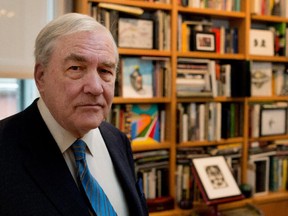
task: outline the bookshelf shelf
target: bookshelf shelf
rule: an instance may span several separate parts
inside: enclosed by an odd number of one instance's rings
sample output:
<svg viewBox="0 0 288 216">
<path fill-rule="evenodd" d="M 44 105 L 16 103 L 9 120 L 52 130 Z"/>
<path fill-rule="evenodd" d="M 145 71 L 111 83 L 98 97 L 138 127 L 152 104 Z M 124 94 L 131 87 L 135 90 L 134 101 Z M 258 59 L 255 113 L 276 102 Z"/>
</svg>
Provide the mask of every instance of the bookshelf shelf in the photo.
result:
<svg viewBox="0 0 288 216">
<path fill-rule="evenodd" d="M 284 17 L 274 16 L 257 15 L 256 15 L 251 15 L 251 21 L 255 21 L 268 22 L 272 23 L 273 22 L 279 23 L 281 22 L 288 23 L 288 19 Z"/>
<path fill-rule="evenodd" d="M 208 15 L 212 17 L 216 17 L 221 18 L 221 17 L 227 19 L 241 19 L 245 18 L 246 13 L 242 12 L 228 11 L 211 9 L 201 8 L 196 8 L 188 7 L 178 6 L 178 12 L 181 13 L 192 13 L 197 14 Z"/>
<path fill-rule="evenodd" d="M 194 52 L 178 52 L 177 55 L 179 57 L 183 57 L 200 58 L 217 59 L 225 59 L 230 60 L 228 59 L 235 60 L 243 60 L 245 59 L 245 55 L 243 54 L 222 54 L 216 53 L 200 52 L 196 52 L 192 51 Z"/>
<path fill-rule="evenodd" d="M 236 143 L 240 143 L 242 148 L 241 162 L 241 183 L 247 183 L 248 173 L 249 146 L 250 142 L 262 142 L 284 139 L 288 139 L 288 135 L 260 137 L 258 138 L 251 138 L 249 133 L 250 127 L 250 106 L 254 103 L 288 101 L 288 96 L 256 97 L 244 97 L 242 96 L 233 98 L 224 96 L 214 97 L 177 97 L 177 87 L 176 83 L 178 62 L 179 58 L 198 59 L 212 60 L 220 64 L 230 62 L 244 62 L 249 61 L 278 63 L 287 65 L 288 60 L 288 56 L 270 56 L 250 55 L 249 41 L 250 37 L 249 33 L 251 28 L 255 26 L 265 26 L 273 25 L 277 23 L 284 23 L 288 24 L 288 18 L 276 16 L 267 16 L 251 14 L 252 9 L 250 4 L 250 0 L 240 0 L 239 2 L 241 7 L 240 11 L 230 11 L 202 8 L 185 7 L 180 5 L 182 1 L 172 0 L 165 3 L 137 0 L 75 0 L 76 10 L 78 12 L 89 14 L 89 5 L 96 5 L 101 2 L 139 7 L 150 13 L 160 10 L 171 16 L 171 22 L 168 26 L 170 34 L 169 42 L 171 46 L 168 50 L 155 49 L 119 48 L 120 57 L 125 56 L 140 57 L 142 56 L 155 58 L 169 59 L 171 66 L 171 79 L 166 87 L 170 90 L 167 97 L 145 98 L 131 98 L 115 97 L 113 101 L 115 105 L 136 104 L 159 104 L 165 111 L 166 122 L 165 127 L 165 141 L 157 144 L 132 145 L 133 152 L 137 152 L 159 150 L 170 150 L 169 171 L 169 195 L 175 199 L 173 209 L 150 213 L 150 216 L 186 216 L 194 214 L 194 210 L 184 210 L 179 207 L 177 201 L 175 172 L 177 172 L 177 153 L 181 148 L 200 147 L 208 147 L 223 146 Z M 178 116 L 178 105 L 193 103 L 202 104 L 209 104 L 214 102 L 223 105 L 240 105 L 241 112 L 241 132 L 241 136 L 225 139 L 221 137 L 221 139 L 197 141 L 178 141 L 178 124 L 180 121 L 180 116 Z M 238 33 L 238 51 L 207 52 L 195 51 L 179 51 L 188 49 L 184 49 L 179 42 L 183 39 L 179 32 L 183 20 L 190 21 L 194 18 L 210 18 L 214 25 L 224 25 L 224 30 L 231 28 L 237 29 Z M 288 194 L 286 190 L 265 195 L 231 203 L 220 205 L 220 208 L 231 208 L 249 203 L 255 204 L 260 203 L 267 203 L 281 201 L 285 201 L 286 207 L 288 203 Z M 281 215 L 280 212 L 273 212 L 273 215 Z M 244 71 L 238 70 L 239 74 Z M 225 1 L 216 1 L 220 3 Z"/>
<path fill-rule="evenodd" d="M 152 49 L 152 50 L 139 49 L 135 49 L 119 48 L 119 50 L 118 50 L 120 55 L 127 55 L 144 56 L 153 56 L 166 57 L 170 57 L 171 55 L 171 51 L 165 51 Z"/>
<path fill-rule="evenodd" d="M 214 97 L 216 98 L 209 97 L 205 98 L 201 97 L 196 97 L 190 98 L 192 97 L 182 98 L 177 98 L 177 102 L 179 103 L 196 102 L 242 102 L 246 99 L 244 98 L 235 98 L 227 97 L 221 96 L 223 97 Z"/>
<path fill-rule="evenodd" d="M 142 144 L 132 145 L 132 148 L 133 152 L 146 151 L 152 150 L 169 149 L 170 147 L 170 143 L 168 142 L 159 142 L 161 143 L 151 144 Z"/>
<path fill-rule="evenodd" d="M 269 97 L 261 96 L 263 97 L 257 96 L 259 97 L 252 97 L 246 98 L 247 102 L 267 102 L 282 101 L 286 101 L 288 100 L 288 96 L 273 96 Z"/>
<path fill-rule="evenodd" d="M 178 148 L 185 147 L 195 147 L 200 146 L 198 147 L 205 146 L 223 145 L 231 143 L 241 143 L 243 142 L 243 138 L 241 137 L 236 137 L 238 138 L 233 138 L 217 140 L 209 141 L 197 141 L 183 142 L 177 145 Z"/>
<path fill-rule="evenodd" d="M 249 140 L 250 142 L 261 141 L 267 141 L 282 140 L 286 140 L 288 139 L 288 135 L 279 135 L 275 136 L 268 136 L 264 137 L 250 138 Z"/>
<path fill-rule="evenodd" d="M 263 203 L 265 203 L 277 200 L 279 201 L 286 200 L 288 199 L 288 195 L 286 191 L 281 191 L 283 192 L 270 192 L 265 196 L 260 196 L 252 198 L 252 202 Z"/>
<path fill-rule="evenodd" d="M 279 62 L 286 63 L 288 61 L 288 57 L 278 56 L 260 56 L 250 55 L 249 58 L 250 60 L 259 61 L 263 61 L 268 62 L 266 61 L 273 62 Z"/>
<path fill-rule="evenodd" d="M 169 103 L 171 102 L 171 98 L 163 97 L 156 98 L 158 97 L 151 98 L 126 98 L 120 97 L 116 97 L 113 99 L 113 103 L 116 104 L 120 104 L 137 103 L 152 103 L 150 104 L 157 103 L 161 103 L 166 104 L 164 103 Z"/>
<path fill-rule="evenodd" d="M 159 3 L 156 4 L 152 2 L 147 1 L 129 0 L 105 0 L 105 3 L 119 4 L 124 5 L 131 6 L 140 7 L 144 9 L 151 9 L 156 10 L 154 9 L 167 10 L 171 10 L 172 8 L 171 4 Z M 89 2 L 93 2 L 97 3 L 100 2 L 104 2 L 100 0 L 89 0 Z"/>
</svg>

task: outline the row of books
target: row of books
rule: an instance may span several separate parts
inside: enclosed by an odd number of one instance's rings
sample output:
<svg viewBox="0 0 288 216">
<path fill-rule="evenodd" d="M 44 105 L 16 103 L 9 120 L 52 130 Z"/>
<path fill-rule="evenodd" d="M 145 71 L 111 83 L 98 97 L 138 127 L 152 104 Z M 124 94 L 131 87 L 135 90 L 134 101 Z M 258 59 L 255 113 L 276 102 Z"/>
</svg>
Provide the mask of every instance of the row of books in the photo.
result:
<svg viewBox="0 0 288 216">
<path fill-rule="evenodd" d="M 107 121 L 111 122 L 114 125 L 122 131 L 131 139 L 132 145 L 143 144 L 149 144 L 158 143 L 165 140 L 165 110 L 160 108 L 160 105 L 156 104 L 117 104 L 112 106 L 112 111 Z"/>
<path fill-rule="evenodd" d="M 171 88 L 170 87 L 170 74 L 171 68 L 169 59 L 165 58 L 149 57 L 121 57 L 119 65 L 119 71 L 115 87 L 115 95 L 120 96 L 126 98 L 145 98 L 162 97 L 169 96 Z"/>
<path fill-rule="evenodd" d="M 212 71 L 211 67 L 212 61 L 205 59 L 185 59 L 179 58 L 178 61 L 177 67 L 176 90 L 178 97 L 193 96 L 212 96 L 212 89 L 210 82 Z"/>
<path fill-rule="evenodd" d="M 147 199 L 156 199 L 154 198 L 169 196 L 169 150 L 156 150 L 154 151 L 137 152 L 133 154 L 135 165 L 135 171 L 137 176 L 142 178 L 143 182 L 143 191 Z"/>
<path fill-rule="evenodd" d="M 201 96 L 216 97 L 220 96 L 231 97 L 258 96 L 271 96 L 275 95 L 280 96 L 288 94 L 288 71 L 285 65 L 280 63 L 262 62 L 229 61 L 229 62 L 205 59 L 183 58 L 178 58 L 177 67 L 176 92 L 178 97 Z M 126 98 L 140 98 L 169 97 L 171 94 L 171 70 L 170 59 L 163 57 L 121 57 L 118 71 L 115 89 L 115 95 Z"/>
<path fill-rule="evenodd" d="M 224 155 L 227 163 L 238 185 L 240 185 L 241 168 L 240 161 L 240 155 L 239 151 L 233 151 L 235 152 L 224 150 L 219 150 L 222 148 L 217 147 L 204 148 L 206 147 L 197 147 L 181 148 L 177 150 L 177 158 L 176 173 L 176 202 L 180 208 L 185 209 L 192 208 L 192 202 L 199 202 L 203 201 L 201 193 L 197 185 L 191 169 L 192 163 L 192 158 L 197 158 L 210 157 L 216 155 Z M 217 154 L 211 154 L 213 151 L 213 149 L 218 149 Z M 231 150 L 231 146 L 226 148 Z M 222 147 L 223 149 L 226 147 Z"/>
<path fill-rule="evenodd" d="M 218 140 L 242 136 L 243 132 L 243 105 L 240 103 L 223 103 L 217 102 L 197 103 L 191 102 L 193 103 L 179 103 L 177 108 L 177 116 L 178 120 L 177 124 L 178 130 L 178 142 L 199 141 L 210 140 L 208 141 Z"/>
<path fill-rule="evenodd" d="M 126 6 L 116 4 L 104 3 L 102 2 L 97 4 L 95 3 L 90 3 L 90 15 L 100 22 L 110 30 L 114 38 L 117 43 L 118 47 L 123 48 L 136 48 L 147 49 L 170 50 L 171 20 L 170 14 L 169 14 L 162 10 L 158 10 L 149 12 L 145 11 L 141 8 L 138 7 Z"/>
<path fill-rule="evenodd" d="M 206 59 L 178 58 L 177 70 L 176 87 L 178 97 L 193 96 L 202 96 L 217 97 L 221 96 L 230 97 L 267 96 L 284 96 L 288 94 L 288 71 L 285 64 L 268 62 L 246 61 L 232 61 L 226 62 Z"/>
<path fill-rule="evenodd" d="M 247 61 L 242 61 L 232 60 L 228 62 L 223 61 L 219 62 L 214 60 L 206 59 L 178 58 L 177 76 L 176 83 L 177 97 L 197 96 L 201 96 L 216 97 L 220 96 L 233 97 L 240 97 L 251 96 L 250 87 L 250 63 Z"/>
<path fill-rule="evenodd" d="M 286 102 L 274 102 L 268 103 L 262 102 L 264 103 L 256 103 L 250 104 L 249 109 L 249 136 L 255 138 L 263 136 L 279 135 L 283 135 L 287 134 L 287 115 L 288 103 Z"/>
<path fill-rule="evenodd" d="M 220 0 L 183 0 L 179 1 L 179 3 L 180 5 L 185 6 L 197 8 L 208 8 L 217 10 L 234 11 L 240 11 L 241 9 L 241 4 L 240 0 L 224 0 L 218 1 Z"/>
<path fill-rule="evenodd" d="M 263 143 L 258 146 L 249 148 L 249 157 L 247 173 L 248 178 L 248 182 L 252 187 L 252 191 L 254 195 L 259 195 L 266 194 L 270 191 L 274 192 L 279 191 L 283 191 L 288 189 L 288 178 L 287 174 L 288 168 L 288 148 L 287 141 L 283 141 L 281 140 L 274 143 Z"/>
<path fill-rule="evenodd" d="M 285 0 L 279 0 L 275 1 L 267 0 L 250 0 L 250 4 L 251 12 L 252 14 L 263 15 L 272 15 L 277 16 L 288 17 L 287 1 Z"/>
</svg>

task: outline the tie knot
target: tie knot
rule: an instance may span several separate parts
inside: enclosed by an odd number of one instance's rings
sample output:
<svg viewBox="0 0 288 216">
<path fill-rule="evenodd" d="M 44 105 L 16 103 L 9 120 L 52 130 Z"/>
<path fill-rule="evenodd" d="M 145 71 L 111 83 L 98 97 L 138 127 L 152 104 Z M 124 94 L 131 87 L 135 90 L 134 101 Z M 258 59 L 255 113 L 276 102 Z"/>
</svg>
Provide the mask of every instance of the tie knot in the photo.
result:
<svg viewBox="0 0 288 216">
<path fill-rule="evenodd" d="M 75 160 L 78 161 L 86 158 L 85 157 L 86 144 L 83 140 L 79 139 L 75 141 L 72 145 L 73 152 L 75 157 Z"/>
</svg>

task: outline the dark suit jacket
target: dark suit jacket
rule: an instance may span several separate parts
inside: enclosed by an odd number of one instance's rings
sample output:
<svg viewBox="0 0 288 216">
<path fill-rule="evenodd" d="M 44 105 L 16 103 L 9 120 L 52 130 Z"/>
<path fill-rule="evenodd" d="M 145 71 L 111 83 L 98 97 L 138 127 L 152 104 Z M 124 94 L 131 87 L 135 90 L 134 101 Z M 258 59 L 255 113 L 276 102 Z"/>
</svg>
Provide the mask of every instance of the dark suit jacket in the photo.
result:
<svg viewBox="0 0 288 216">
<path fill-rule="evenodd" d="M 61 153 L 56 143 L 43 120 L 39 111 L 35 100 L 34 103 L 24 111 L 0 121 L 0 216 L 58 216 L 89 216 L 88 208 L 77 187 Z M 99 128 L 107 146 L 109 152 L 118 177 L 124 190 L 130 213 L 131 216 L 144 216 L 148 215 L 145 199 L 135 179 L 133 159 L 130 144 L 126 136 L 110 124 L 103 122 Z"/>
</svg>

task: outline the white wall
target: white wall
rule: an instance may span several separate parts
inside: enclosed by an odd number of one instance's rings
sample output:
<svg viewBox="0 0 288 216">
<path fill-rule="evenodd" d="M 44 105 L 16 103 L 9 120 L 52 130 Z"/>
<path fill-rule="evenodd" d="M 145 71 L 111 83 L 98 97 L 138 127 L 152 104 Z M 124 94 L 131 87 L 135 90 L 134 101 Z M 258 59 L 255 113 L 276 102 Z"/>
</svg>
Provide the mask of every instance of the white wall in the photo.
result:
<svg viewBox="0 0 288 216">
<path fill-rule="evenodd" d="M 59 15 L 72 10 L 72 0 L 0 0 L 0 77 L 32 78 L 33 74 L 34 58 L 33 54 L 34 48 L 34 42 L 38 33 L 43 26 L 55 17 Z"/>
</svg>

